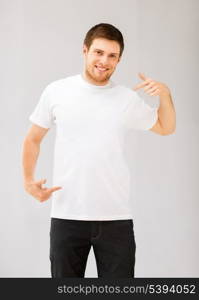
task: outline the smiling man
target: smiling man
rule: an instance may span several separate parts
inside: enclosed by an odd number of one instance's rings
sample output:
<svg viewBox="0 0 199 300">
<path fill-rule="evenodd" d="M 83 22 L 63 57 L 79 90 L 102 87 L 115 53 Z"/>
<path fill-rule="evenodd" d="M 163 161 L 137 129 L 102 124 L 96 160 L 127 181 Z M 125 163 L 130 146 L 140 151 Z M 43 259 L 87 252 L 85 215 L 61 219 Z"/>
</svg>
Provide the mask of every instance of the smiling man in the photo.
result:
<svg viewBox="0 0 199 300">
<path fill-rule="evenodd" d="M 50 251 L 51 273 L 52 277 L 84 277 L 87 259 L 91 246 L 93 247 L 97 265 L 98 277 L 117 278 L 129 278 L 134 277 L 135 258 L 136 246 L 134 235 L 133 215 L 131 211 L 130 184 L 130 176 L 127 162 L 124 157 L 125 136 L 128 130 L 150 130 L 163 136 L 175 132 L 175 112 L 169 88 L 164 84 L 147 77 L 143 74 L 139 74 L 142 82 L 132 89 L 113 82 L 111 78 L 121 58 L 124 47 L 123 37 L 120 31 L 111 24 L 102 23 L 94 26 L 87 33 L 83 45 L 84 67 L 82 73 L 57 80 L 49 84 L 44 90 L 39 101 L 29 119 L 33 123 L 24 141 L 23 151 L 24 186 L 26 191 L 41 203 L 52 197 L 50 240 Z M 57 126 L 54 156 L 53 187 L 44 187 L 46 180 L 35 180 L 34 172 L 39 153 L 41 141 L 53 125 Z M 135 91 L 142 87 L 149 95 L 160 95 L 160 108 L 153 108 L 144 102 Z"/>
<path fill-rule="evenodd" d="M 120 46 L 117 41 L 108 40 L 104 38 L 96 38 L 90 46 L 85 44 L 83 48 L 85 59 L 84 78 L 87 79 L 91 83 L 97 85 L 103 85 L 107 84 L 115 69 L 120 59 Z M 88 42 L 86 38 L 85 43 Z"/>
</svg>

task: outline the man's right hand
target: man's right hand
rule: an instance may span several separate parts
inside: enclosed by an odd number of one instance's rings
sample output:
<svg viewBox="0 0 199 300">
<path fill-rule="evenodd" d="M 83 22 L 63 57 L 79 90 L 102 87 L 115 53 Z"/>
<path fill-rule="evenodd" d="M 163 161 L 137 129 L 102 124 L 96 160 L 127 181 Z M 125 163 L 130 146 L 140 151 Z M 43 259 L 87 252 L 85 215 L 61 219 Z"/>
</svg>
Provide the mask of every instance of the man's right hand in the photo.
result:
<svg viewBox="0 0 199 300">
<path fill-rule="evenodd" d="M 47 188 L 41 187 L 43 186 L 41 185 L 46 183 L 46 179 L 42 179 L 44 180 L 37 181 L 33 181 L 25 182 L 24 186 L 26 191 L 30 194 L 40 202 L 43 202 L 49 199 L 50 198 L 52 193 L 62 188 L 63 187 L 56 186 L 58 187 Z"/>
</svg>

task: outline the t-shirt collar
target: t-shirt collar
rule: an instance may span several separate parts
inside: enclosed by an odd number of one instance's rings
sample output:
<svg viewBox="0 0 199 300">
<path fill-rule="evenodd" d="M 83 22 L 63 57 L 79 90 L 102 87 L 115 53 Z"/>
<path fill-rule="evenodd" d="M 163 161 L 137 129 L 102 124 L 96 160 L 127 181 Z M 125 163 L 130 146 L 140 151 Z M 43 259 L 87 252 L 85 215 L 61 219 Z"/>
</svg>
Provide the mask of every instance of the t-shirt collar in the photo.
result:
<svg viewBox="0 0 199 300">
<path fill-rule="evenodd" d="M 97 90 L 106 89 L 112 87 L 113 83 L 110 79 L 109 82 L 105 85 L 95 85 L 90 83 L 85 79 L 84 78 L 82 73 L 78 75 L 81 83 L 83 85 L 86 87 L 93 89 L 99 89 Z"/>
</svg>

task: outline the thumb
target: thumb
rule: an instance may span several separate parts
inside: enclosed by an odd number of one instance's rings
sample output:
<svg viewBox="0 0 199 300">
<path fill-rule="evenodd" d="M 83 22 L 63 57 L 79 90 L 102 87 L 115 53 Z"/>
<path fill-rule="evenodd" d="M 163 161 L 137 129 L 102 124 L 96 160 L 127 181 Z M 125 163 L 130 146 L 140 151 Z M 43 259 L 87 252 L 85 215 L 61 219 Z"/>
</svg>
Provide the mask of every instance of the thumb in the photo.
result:
<svg viewBox="0 0 199 300">
<path fill-rule="evenodd" d="M 34 183 L 41 185 L 46 183 L 46 179 L 43 179 Z"/>
<path fill-rule="evenodd" d="M 142 80 L 146 80 L 147 78 L 144 74 L 139 72 L 138 74 L 139 76 Z"/>
</svg>

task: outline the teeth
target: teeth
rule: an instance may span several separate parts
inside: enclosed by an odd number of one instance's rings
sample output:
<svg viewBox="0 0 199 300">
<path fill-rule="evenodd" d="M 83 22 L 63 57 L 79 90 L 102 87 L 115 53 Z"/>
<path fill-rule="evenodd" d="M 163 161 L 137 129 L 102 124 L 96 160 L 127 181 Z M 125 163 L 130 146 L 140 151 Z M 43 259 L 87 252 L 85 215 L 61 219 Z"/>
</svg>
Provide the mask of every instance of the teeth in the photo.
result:
<svg viewBox="0 0 199 300">
<path fill-rule="evenodd" d="M 99 69 L 101 71 L 105 71 L 106 69 L 107 68 L 103 68 L 96 66 L 98 70 Z"/>
</svg>

